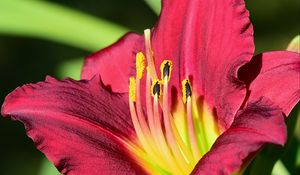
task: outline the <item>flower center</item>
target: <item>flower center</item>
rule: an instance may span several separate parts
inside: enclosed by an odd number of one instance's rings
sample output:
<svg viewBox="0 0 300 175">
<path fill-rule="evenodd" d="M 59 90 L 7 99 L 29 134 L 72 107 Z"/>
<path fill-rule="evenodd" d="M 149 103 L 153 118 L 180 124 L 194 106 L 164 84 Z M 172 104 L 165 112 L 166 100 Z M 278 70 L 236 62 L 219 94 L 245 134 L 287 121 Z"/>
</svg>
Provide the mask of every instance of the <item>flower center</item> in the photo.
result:
<svg viewBox="0 0 300 175">
<path fill-rule="evenodd" d="M 182 103 L 183 109 L 179 109 L 175 112 L 171 113 L 169 107 L 169 97 L 168 88 L 171 77 L 173 63 L 169 60 L 162 61 L 160 69 L 162 78 L 158 79 L 154 63 L 153 54 L 150 43 L 150 30 L 145 30 L 146 57 L 141 51 L 136 54 L 136 77 L 130 77 L 129 82 L 129 104 L 131 117 L 137 137 L 136 140 L 128 144 L 128 148 L 132 155 L 139 165 L 151 174 L 190 174 L 201 157 L 208 151 L 215 140 L 220 134 L 209 110 L 203 105 L 201 106 L 201 112 L 198 110 L 199 106 L 193 96 L 191 82 L 187 79 L 182 80 Z M 141 83 L 146 65 L 145 60 L 147 61 L 146 82 L 145 92 L 141 92 Z M 142 106 L 141 94 L 145 94 L 146 111 L 144 112 Z"/>
</svg>

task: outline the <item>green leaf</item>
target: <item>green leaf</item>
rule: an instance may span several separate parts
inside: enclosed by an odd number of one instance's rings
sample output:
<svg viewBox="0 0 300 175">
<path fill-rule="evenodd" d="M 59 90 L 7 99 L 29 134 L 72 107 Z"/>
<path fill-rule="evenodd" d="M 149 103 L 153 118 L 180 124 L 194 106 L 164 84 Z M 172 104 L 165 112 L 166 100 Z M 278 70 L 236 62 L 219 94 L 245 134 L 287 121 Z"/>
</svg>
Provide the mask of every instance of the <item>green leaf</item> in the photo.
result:
<svg viewBox="0 0 300 175">
<path fill-rule="evenodd" d="M 60 174 L 53 164 L 48 160 L 46 158 L 44 159 L 43 160 L 38 175 L 60 175 Z"/>
<path fill-rule="evenodd" d="M 287 50 L 296 52 L 300 53 L 300 35 L 297 35 L 297 36 L 292 39 L 292 40 L 289 44 L 287 48 Z"/>
<path fill-rule="evenodd" d="M 290 174 L 284 165 L 281 161 L 277 161 L 273 169 L 272 174 L 273 175 L 290 175 Z"/>
<path fill-rule="evenodd" d="M 296 169 L 297 167 L 296 171 L 300 171 L 300 144 L 298 144 L 297 154 L 296 165 Z"/>
<path fill-rule="evenodd" d="M 0 34 L 4 34 L 17 35 L 40 38 L 59 42 L 89 51 L 94 51 L 104 46 L 111 44 L 121 36 L 128 31 L 128 29 L 109 22 L 80 12 L 60 5 L 44 1 L 30 0 L 0 0 Z"/>
<path fill-rule="evenodd" d="M 161 0 L 145 0 L 145 1 L 157 15 L 160 14 L 161 8 Z"/>
<path fill-rule="evenodd" d="M 76 80 L 79 80 L 80 78 L 81 69 L 83 64 L 83 58 L 77 58 L 75 59 L 69 60 L 65 62 L 64 62 L 60 65 L 59 66 L 56 70 L 57 70 L 57 76 L 62 79 L 63 78 L 68 77 L 72 78 Z"/>
</svg>

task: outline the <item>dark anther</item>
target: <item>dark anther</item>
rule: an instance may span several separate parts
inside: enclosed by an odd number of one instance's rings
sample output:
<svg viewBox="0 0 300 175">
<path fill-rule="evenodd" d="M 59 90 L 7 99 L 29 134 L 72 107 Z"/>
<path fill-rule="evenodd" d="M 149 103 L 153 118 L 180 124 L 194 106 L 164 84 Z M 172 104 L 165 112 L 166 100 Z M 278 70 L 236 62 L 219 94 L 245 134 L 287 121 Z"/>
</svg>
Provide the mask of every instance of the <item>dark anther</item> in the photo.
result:
<svg viewBox="0 0 300 175">
<path fill-rule="evenodd" d="M 153 95 L 156 95 L 156 93 L 159 98 L 161 92 L 159 91 L 161 91 L 161 87 L 159 81 L 158 81 L 154 84 L 153 89 Z"/>
<path fill-rule="evenodd" d="M 187 80 L 185 84 L 186 90 L 186 97 L 188 97 L 192 95 L 191 87 L 189 81 Z"/>
<path fill-rule="evenodd" d="M 170 66 L 171 66 L 169 61 L 168 61 L 164 64 L 163 73 L 164 78 L 165 76 L 169 77 L 170 75 Z"/>
</svg>

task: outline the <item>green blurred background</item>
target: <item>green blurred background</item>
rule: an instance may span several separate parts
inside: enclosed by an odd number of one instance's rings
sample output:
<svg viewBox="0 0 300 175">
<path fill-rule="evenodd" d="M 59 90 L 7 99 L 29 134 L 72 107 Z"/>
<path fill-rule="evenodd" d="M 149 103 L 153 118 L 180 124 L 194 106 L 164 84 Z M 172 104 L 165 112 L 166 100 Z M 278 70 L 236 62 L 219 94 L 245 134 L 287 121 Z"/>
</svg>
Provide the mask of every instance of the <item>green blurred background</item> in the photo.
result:
<svg viewBox="0 0 300 175">
<path fill-rule="evenodd" d="M 157 0 L 105 0 L 94 1 L 90 0 L 81 1 L 77 0 L 55 0 L 51 1 L 27 0 L 0 0 L 0 96 L 2 104 L 5 96 L 15 88 L 26 83 L 41 81 L 49 74 L 60 79 L 67 76 L 78 79 L 83 58 L 89 54 L 112 43 L 126 32 L 131 31 L 142 33 L 145 28 L 150 28 L 155 23 L 160 4 Z M 248 0 L 246 3 L 251 15 L 251 19 L 254 26 L 255 33 L 256 53 L 268 50 L 282 50 L 286 48 L 290 40 L 299 33 L 299 26 L 300 7 L 299 0 Z M 55 169 L 34 146 L 31 140 L 26 136 L 22 124 L 0 117 L 0 175 L 53 175 L 57 174 Z M 275 167 L 279 170 L 273 170 L 273 174 L 298 174 L 300 161 L 295 155 L 300 154 L 299 143 L 299 131 L 295 136 L 292 128 L 290 134 L 292 147 L 287 151 L 280 148 L 270 146 L 265 149 L 257 160 L 249 167 L 259 167 L 260 163 L 271 157 L 279 152 L 284 157 Z M 294 125 L 298 115 L 295 109 L 293 119 L 290 123 Z M 248 170 L 248 174 L 255 174 L 254 171 Z M 280 158 L 276 156 L 271 162 Z M 287 162 L 293 160 L 292 165 Z"/>
</svg>

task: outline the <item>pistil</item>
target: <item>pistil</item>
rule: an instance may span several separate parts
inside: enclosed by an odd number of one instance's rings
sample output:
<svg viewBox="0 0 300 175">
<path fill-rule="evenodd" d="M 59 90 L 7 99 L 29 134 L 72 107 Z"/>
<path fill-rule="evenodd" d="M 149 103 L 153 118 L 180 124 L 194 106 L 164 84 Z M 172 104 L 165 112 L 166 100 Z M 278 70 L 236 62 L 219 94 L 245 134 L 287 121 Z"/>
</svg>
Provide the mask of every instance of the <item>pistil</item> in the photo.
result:
<svg viewBox="0 0 300 175">
<path fill-rule="evenodd" d="M 146 29 L 145 31 L 144 29 L 144 36 L 145 40 L 146 52 L 147 63 L 150 68 L 150 70 L 153 70 L 149 73 L 151 73 L 151 78 L 154 79 L 158 79 L 157 73 L 155 68 L 153 52 L 151 46 L 151 40 L 150 29 Z"/>
</svg>

